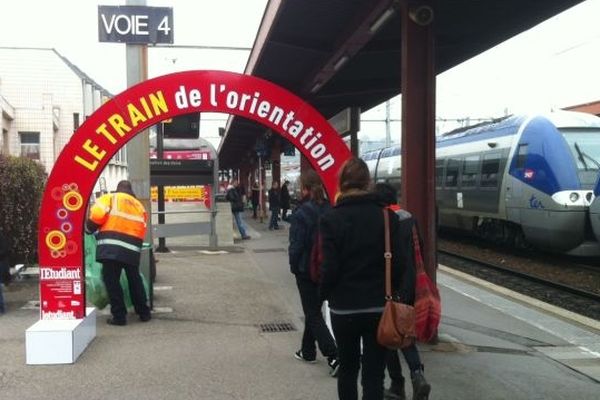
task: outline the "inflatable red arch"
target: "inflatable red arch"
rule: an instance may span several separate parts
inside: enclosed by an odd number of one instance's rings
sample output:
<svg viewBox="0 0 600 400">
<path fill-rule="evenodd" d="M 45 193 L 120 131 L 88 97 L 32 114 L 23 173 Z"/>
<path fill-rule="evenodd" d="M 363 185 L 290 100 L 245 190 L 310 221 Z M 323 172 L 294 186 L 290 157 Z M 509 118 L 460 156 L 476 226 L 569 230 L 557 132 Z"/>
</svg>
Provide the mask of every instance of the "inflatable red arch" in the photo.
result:
<svg viewBox="0 0 600 400">
<path fill-rule="evenodd" d="M 38 238 L 40 273 L 40 319 L 80 319 L 85 317 L 85 287 L 82 238 L 87 203 L 99 175 L 114 154 L 139 132 L 168 118 L 193 112 L 215 112 L 233 114 L 253 120 L 273 130 L 295 145 L 320 175 L 330 198 L 334 198 L 338 171 L 343 162 L 351 156 L 347 147 L 325 118 L 311 106 L 287 90 L 267 81 L 251 76 L 222 71 L 187 71 L 163 76 L 143 82 L 122 92 L 93 113 L 75 133 L 58 158 L 48 180 L 41 204 Z"/>
</svg>

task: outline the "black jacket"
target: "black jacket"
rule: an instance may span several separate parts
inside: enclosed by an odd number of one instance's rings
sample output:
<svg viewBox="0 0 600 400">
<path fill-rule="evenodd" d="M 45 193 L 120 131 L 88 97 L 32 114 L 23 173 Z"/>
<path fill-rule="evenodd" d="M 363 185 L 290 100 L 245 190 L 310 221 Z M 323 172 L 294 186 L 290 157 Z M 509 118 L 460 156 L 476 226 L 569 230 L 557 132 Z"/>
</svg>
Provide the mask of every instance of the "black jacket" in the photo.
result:
<svg viewBox="0 0 600 400">
<path fill-rule="evenodd" d="M 277 189 L 271 188 L 268 192 L 269 210 L 273 211 L 274 210 L 279 210 L 280 208 L 280 193 L 279 189 Z"/>
<path fill-rule="evenodd" d="M 234 187 L 232 187 L 227 191 L 226 196 L 226 200 L 230 201 L 232 213 L 233 212 L 240 212 L 244 211 L 244 206 L 242 197 L 238 189 Z"/>
<path fill-rule="evenodd" d="M 283 209 L 289 209 L 290 207 L 290 197 L 287 185 L 285 184 L 281 186 L 281 195 L 280 193 L 281 207 Z"/>
<path fill-rule="evenodd" d="M 383 306 L 385 301 L 384 222 L 382 210 L 384 206 L 375 194 L 361 194 L 341 198 L 333 210 L 325 215 L 321 221 L 324 261 L 322 267 L 322 278 L 320 294 L 322 300 L 328 300 L 331 308 L 337 310 L 355 310 Z M 400 222 L 394 212 L 388 210 L 389 214 L 392 255 L 392 288 L 407 303 L 413 302 L 415 279 L 410 224 Z"/>
<path fill-rule="evenodd" d="M 293 274 L 309 276 L 308 265 L 311 251 L 313 243 L 314 233 L 318 226 L 318 219 L 331 209 L 330 205 L 327 203 L 318 204 L 311 200 L 301 203 L 294 211 L 289 220 L 290 224 L 289 237 L 289 246 L 288 250 L 290 269 Z"/>
</svg>

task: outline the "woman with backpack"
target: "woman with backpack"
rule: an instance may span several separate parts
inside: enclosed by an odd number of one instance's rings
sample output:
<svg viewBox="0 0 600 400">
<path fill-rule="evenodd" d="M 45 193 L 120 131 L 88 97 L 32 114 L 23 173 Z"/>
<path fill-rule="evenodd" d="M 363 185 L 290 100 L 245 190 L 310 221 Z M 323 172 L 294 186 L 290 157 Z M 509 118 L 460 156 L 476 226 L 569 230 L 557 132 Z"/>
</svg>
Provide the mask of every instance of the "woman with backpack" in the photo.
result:
<svg viewBox="0 0 600 400">
<path fill-rule="evenodd" d="M 327 358 L 331 376 L 337 376 L 339 365 L 337 354 L 337 346 L 323 318 L 321 309 L 323 302 L 319 299 L 318 284 L 311 277 L 311 266 L 313 271 L 321 266 L 315 264 L 319 258 L 314 253 L 320 249 L 315 247 L 317 241 L 320 218 L 331 208 L 325 197 L 322 182 L 314 170 L 303 172 L 301 179 L 302 200 L 289 219 L 290 223 L 289 238 L 289 260 L 291 272 L 295 275 L 305 318 L 305 324 L 301 347 L 294 355 L 296 359 L 309 363 L 316 363 L 316 341 L 323 356 Z"/>
</svg>

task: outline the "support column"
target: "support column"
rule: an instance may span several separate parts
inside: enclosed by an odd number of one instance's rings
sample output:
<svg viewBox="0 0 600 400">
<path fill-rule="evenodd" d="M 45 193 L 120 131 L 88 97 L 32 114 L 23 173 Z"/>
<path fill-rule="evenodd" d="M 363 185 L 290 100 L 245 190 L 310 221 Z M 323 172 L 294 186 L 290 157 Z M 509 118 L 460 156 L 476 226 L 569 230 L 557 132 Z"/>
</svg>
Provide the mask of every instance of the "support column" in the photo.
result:
<svg viewBox="0 0 600 400">
<path fill-rule="evenodd" d="M 410 15 L 417 6 L 431 5 L 429 1 L 402 1 L 401 5 L 402 53 L 401 75 L 402 83 L 402 180 L 401 193 L 403 206 L 418 220 L 425 247 L 424 258 L 426 271 L 435 283 L 436 278 L 437 260 L 435 178 L 435 80 L 434 57 L 434 30 L 431 21 L 425 25 L 417 23 L 419 15 Z"/>
</svg>

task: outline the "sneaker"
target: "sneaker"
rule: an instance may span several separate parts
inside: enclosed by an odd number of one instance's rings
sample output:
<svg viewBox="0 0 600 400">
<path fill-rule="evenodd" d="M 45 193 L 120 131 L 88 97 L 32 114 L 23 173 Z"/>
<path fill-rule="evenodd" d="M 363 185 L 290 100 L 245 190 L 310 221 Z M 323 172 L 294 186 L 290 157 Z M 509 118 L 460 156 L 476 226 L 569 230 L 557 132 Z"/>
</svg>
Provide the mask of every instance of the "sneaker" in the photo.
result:
<svg viewBox="0 0 600 400">
<path fill-rule="evenodd" d="M 151 320 L 151 314 L 144 314 L 139 316 L 139 320 L 142 322 L 147 322 Z"/>
<path fill-rule="evenodd" d="M 413 373 L 412 377 L 413 395 L 413 400 L 427 400 L 431 389 L 430 384 L 426 380 L 422 372 L 418 371 Z"/>
<path fill-rule="evenodd" d="M 391 385 L 389 388 L 384 390 L 384 400 L 406 400 L 406 396 L 404 386 L 404 384 L 398 384 L 394 382 L 393 381 Z"/>
<path fill-rule="evenodd" d="M 300 351 L 295 352 L 294 357 L 299 360 L 308 363 L 316 363 L 316 357 L 311 359 L 310 358 L 306 358 L 303 353 L 302 350 L 298 350 Z"/>
<path fill-rule="evenodd" d="M 251 239 L 251 236 L 247 236 L 249 235 L 242 237 L 242 240 L 247 240 Z"/>
<path fill-rule="evenodd" d="M 331 369 L 329 375 L 336 378 L 339 372 L 339 368 L 340 364 L 338 358 L 333 358 L 333 357 L 328 359 L 328 364 Z"/>
</svg>

